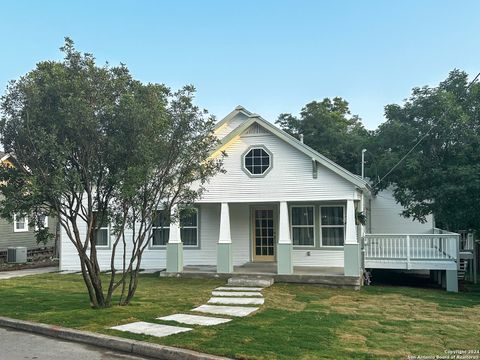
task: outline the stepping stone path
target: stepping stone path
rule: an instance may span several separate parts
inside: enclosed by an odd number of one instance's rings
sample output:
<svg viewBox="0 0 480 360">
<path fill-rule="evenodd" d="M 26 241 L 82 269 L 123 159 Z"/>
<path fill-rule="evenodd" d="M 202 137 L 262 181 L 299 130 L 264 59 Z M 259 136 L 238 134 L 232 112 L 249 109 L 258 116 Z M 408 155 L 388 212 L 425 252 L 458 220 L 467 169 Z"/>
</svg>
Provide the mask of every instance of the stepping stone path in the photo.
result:
<svg viewBox="0 0 480 360">
<path fill-rule="evenodd" d="M 233 305 L 261 305 L 265 302 L 263 298 L 256 298 L 234 297 L 212 297 L 208 302 L 208 304 L 212 304 Z"/>
<path fill-rule="evenodd" d="M 217 325 L 231 321 L 231 319 L 220 318 L 195 315 L 187 314 L 175 314 L 171 315 L 157 318 L 159 320 L 170 321 L 174 321 L 185 324 L 192 325 L 201 325 L 208 326 Z"/>
<path fill-rule="evenodd" d="M 179 333 L 188 331 L 192 330 L 191 328 L 179 327 L 175 326 L 163 325 L 145 322 L 136 322 L 118 326 L 112 327 L 111 329 L 141 334 L 152 335 L 157 337 L 161 337 Z"/>
<path fill-rule="evenodd" d="M 259 309 L 255 307 L 226 306 L 202 305 L 192 310 L 192 311 L 196 311 L 200 312 L 213 314 L 218 315 L 225 315 L 237 317 L 243 317 L 249 315 Z"/>
<path fill-rule="evenodd" d="M 212 296 L 206 305 L 202 305 L 191 310 L 191 312 L 216 315 L 220 315 L 232 317 L 245 317 L 260 309 L 256 306 L 243 306 L 246 305 L 264 305 L 264 300 L 261 291 L 266 287 L 273 283 L 273 279 L 268 283 L 263 279 L 255 283 L 255 279 L 249 280 L 248 285 L 256 285 L 254 286 L 242 286 L 238 283 L 239 286 L 230 286 L 232 279 L 234 279 L 234 283 L 239 281 L 236 278 L 229 279 L 228 286 L 222 286 L 217 288 L 212 291 Z M 191 331 L 193 329 L 188 327 L 167 325 L 155 323 L 141 322 L 134 322 L 128 324 L 112 327 L 111 329 L 155 336 L 160 337 Z M 187 314 L 174 314 L 157 318 L 157 320 L 164 321 L 170 321 L 185 325 L 191 325 L 212 326 L 227 323 L 233 319 L 227 318 Z"/>
<path fill-rule="evenodd" d="M 251 296 L 262 297 L 262 295 L 260 292 L 256 292 L 250 291 L 252 292 L 242 291 L 212 291 L 212 296 L 217 297 L 221 296 L 220 297 L 224 296 L 229 297 L 247 297 Z"/>
</svg>

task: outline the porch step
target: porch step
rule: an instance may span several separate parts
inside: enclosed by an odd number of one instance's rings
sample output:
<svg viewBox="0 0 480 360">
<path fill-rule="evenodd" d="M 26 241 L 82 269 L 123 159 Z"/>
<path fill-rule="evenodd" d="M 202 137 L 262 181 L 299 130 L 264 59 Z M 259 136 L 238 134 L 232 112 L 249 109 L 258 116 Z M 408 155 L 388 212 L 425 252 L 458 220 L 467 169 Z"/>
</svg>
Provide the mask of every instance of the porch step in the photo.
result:
<svg viewBox="0 0 480 360">
<path fill-rule="evenodd" d="M 243 275 L 241 276 L 237 276 L 229 278 L 227 282 L 228 286 L 251 287 L 262 287 L 262 288 L 270 286 L 274 283 L 274 278 L 272 277 L 257 275 Z"/>
</svg>

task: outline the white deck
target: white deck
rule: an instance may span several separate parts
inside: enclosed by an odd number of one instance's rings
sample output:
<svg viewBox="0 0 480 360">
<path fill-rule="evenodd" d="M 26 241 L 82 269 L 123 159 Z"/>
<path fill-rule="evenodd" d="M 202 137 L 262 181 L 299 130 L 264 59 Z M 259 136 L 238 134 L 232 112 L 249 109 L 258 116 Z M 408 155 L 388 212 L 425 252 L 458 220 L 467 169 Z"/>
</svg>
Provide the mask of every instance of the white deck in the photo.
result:
<svg viewBox="0 0 480 360">
<path fill-rule="evenodd" d="M 407 269 L 418 270 L 422 269 L 431 270 L 456 270 L 458 266 L 459 253 L 458 248 L 459 243 L 457 234 L 413 234 L 409 235 L 403 234 L 365 234 L 364 252 L 365 268 L 398 269 Z"/>
</svg>

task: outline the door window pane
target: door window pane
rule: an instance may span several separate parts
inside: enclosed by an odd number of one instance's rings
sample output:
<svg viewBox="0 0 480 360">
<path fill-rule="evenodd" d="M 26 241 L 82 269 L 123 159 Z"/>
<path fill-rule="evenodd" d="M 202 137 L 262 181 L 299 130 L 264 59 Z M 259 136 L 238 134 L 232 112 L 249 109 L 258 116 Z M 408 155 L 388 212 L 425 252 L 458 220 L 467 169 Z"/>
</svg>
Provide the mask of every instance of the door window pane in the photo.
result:
<svg viewBox="0 0 480 360">
<path fill-rule="evenodd" d="M 255 210 L 255 256 L 274 256 L 274 237 L 273 210 Z"/>
</svg>

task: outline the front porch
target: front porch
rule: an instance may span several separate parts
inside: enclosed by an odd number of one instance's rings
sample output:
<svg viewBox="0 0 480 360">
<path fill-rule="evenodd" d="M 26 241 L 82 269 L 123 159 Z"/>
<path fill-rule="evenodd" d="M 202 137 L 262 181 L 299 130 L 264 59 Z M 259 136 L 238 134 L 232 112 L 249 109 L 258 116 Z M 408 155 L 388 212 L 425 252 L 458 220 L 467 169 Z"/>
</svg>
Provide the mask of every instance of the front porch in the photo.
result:
<svg viewBox="0 0 480 360">
<path fill-rule="evenodd" d="M 320 276 L 349 277 L 356 279 L 353 283 L 358 285 L 361 274 L 359 235 L 361 231 L 355 222 L 355 207 L 360 200 L 346 199 L 329 201 L 236 203 L 198 204 L 198 246 L 193 248 L 185 245 L 182 240 L 181 224 L 171 223 L 169 227 L 169 240 L 166 246 L 166 273 L 172 275 L 197 273 L 206 274 L 266 274 L 285 279 L 300 281 L 300 277 Z"/>
<path fill-rule="evenodd" d="M 322 285 L 331 287 L 350 288 L 358 290 L 362 284 L 361 276 L 344 276 L 344 268 L 338 267 L 300 266 L 294 266 L 292 274 L 278 274 L 277 269 L 278 265 L 275 263 L 257 263 L 252 262 L 239 266 L 234 266 L 232 273 L 219 273 L 215 265 L 193 265 L 185 266 L 181 272 L 174 272 L 162 271 L 159 276 L 164 277 L 203 278 L 220 278 L 224 279 L 247 276 L 253 278 L 260 277 L 258 278 L 267 277 L 272 278 L 275 282 L 288 283 L 306 283 Z"/>
</svg>

